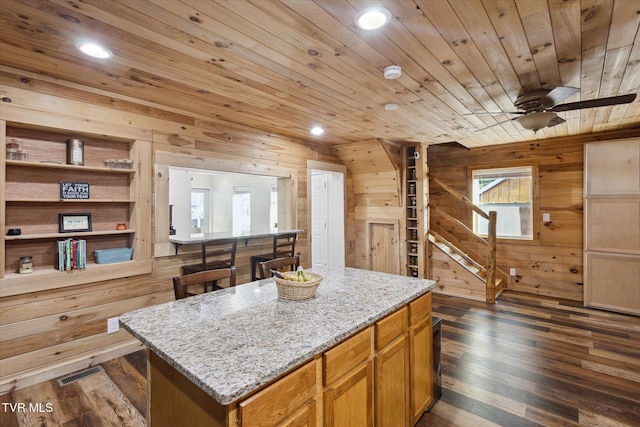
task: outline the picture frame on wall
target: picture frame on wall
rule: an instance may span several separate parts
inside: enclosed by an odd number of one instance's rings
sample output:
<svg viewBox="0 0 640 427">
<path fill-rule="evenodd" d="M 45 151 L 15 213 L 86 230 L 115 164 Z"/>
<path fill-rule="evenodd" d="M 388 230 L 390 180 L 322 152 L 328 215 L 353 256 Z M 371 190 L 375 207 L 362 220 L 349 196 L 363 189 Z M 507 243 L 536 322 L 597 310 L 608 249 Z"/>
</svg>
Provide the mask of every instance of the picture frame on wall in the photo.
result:
<svg viewBox="0 0 640 427">
<path fill-rule="evenodd" d="M 59 213 L 59 233 L 86 232 L 92 231 L 91 213 Z"/>
</svg>

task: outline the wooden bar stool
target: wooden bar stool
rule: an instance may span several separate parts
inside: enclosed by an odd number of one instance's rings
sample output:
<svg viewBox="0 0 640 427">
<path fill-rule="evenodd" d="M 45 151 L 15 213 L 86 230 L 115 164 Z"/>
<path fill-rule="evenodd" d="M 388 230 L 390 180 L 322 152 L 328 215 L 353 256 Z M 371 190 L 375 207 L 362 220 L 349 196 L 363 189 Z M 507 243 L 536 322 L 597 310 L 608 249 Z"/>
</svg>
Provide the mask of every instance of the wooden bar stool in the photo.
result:
<svg viewBox="0 0 640 427">
<path fill-rule="evenodd" d="M 268 278 L 272 276 L 271 270 L 284 271 L 280 269 L 284 267 L 290 267 L 290 271 L 296 271 L 301 262 L 298 255 L 291 257 L 283 257 L 261 262 L 258 263 L 259 269 L 259 273 L 260 279 L 264 279 Z"/>
<path fill-rule="evenodd" d="M 292 232 L 290 233 L 281 233 L 273 235 L 273 251 L 270 253 L 251 256 L 251 280 L 254 281 L 257 279 L 257 271 L 258 263 L 284 257 L 295 257 L 295 248 L 297 237 L 297 232 Z"/>
<path fill-rule="evenodd" d="M 202 262 L 198 264 L 188 265 L 182 266 L 182 275 L 186 275 L 201 271 L 215 269 L 235 267 L 235 259 L 237 243 L 237 239 L 229 238 L 202 242 Z"/>
<path fill-rule="evenodd" d="M 236 285 L 236 274 L 235 267 L 232 266 L 227 268 L 212 269 L 175 277 L 173 278 L 174 292 L 176 300 L 199 294 L 197 293 L 189 292 L 188 288 L 196 286 L 202 286 L 202 293 L 204 293 L 220 289 L 216 284 L 218 280 L 229 279 L 229 286 L 232 287 Z M 212 284 L 210 290 L 208 284 Z"/>
</svg>

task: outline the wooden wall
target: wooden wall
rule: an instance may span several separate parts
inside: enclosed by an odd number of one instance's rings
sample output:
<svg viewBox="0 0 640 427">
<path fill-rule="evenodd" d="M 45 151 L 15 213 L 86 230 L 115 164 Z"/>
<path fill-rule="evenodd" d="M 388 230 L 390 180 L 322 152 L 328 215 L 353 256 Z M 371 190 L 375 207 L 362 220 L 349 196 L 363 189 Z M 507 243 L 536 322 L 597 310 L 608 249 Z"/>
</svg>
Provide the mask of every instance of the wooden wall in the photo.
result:
<svg viewBox="0 0 640 427">
<path fill-rule="evenodd" d="M 543 140 L 478 148 L 469 150 L 456 144 L 433 145 L 428 148 L 429 173 L 471 199 L 468 175 L 468 168 L 478 166 L 484 168 L 517 166 L 529 163 L 538 166 L 538 192 L 534 195 L 539 205 L 538 214 L 534 213 L 534 229 L 535 239 L 531 241 L 508 241 L 498 240 L 497 255 L 497 266 L 508 275 L 510 268 L 515 268 L 517 275 L 510 278 L 508 287 L 514 290 L 582 301 L 583 295 L 583 163 L 585 142 L 629 137 L 640 134 L 640 130 L 631 131 Z M 471 211 L 454 200 L 438 186 L 431 184 L 430 191 L 431 202 L 471 228 Z M 473 248 L 477 246 L 474 240 L 457 231 L 456 236 L 462 239 L 468 247 Z M 430 223 L 441 225 L 450 230 L 449 224 L 433 213 Z M 549 213 L 551 221 L 542 222 L 542 213 Z"/>
<path fill-rule="evenodd" d="M 298 172 L 297 227 L 304 230 L 296 248 L 301 252 L 303 266 L 310 266 L 308 231 L 310 226 L 307 204 L 306 160 L 314 160 L 337 163 L 342 161 L 324 145 L 291 140 L 274 135 L 264 134 L 242 126 L 235 126 L 163 109 L 142 100 L 135 100 L 3 67 L 0 71 L 0 89 L 5 100 L 1 105 L 0 117 L 12 122 L 36 116 L 43 126 L 53 125 L 106 135 L 116 127 L 120 129 L 129 128 L 133 134 L 143 133 L 151 136 L 154 151 L 170 151 L 251 162 L 294 169 Z M 171 278 L 179 273 L 180 265 L 196 260 L 195 254 L 154 258 L 152 274 L 99 282 L 54 290 L 0 298 L 0 393 L 65 374 L 140 349 L 140 344 L 123 330 L 107 335 L 107 319 L 131 310 L 173 300 Z M 249 254 L 271 249 L 270 240 L 259 240 L 240 250 L 236 260 L 239 270 L 239 284 L 250 280 Z M 354 200 L 347 190 L 348 221 L 353 219 Z M 352 253 L 354 235 L 348 241 L 348 253 Z M 148 188 L 148 197 L 153 200 L 152 188 Z M 353 183 L 347 175 L 347 184 Z"/>
<path fill-rule="evenodd" d="M 367 228 L 372 222 L 395 223 L 397 233 L 403 213 L 400 200 L 401 192 L 401 182 L 399 174 L 400 146 L 380 140 L 367 140 L 356 143 L 343 144 L 336 146 L 337 153 L 351 173 L 352 180 L 353 202 L 348 208 L 349 218 L 347 225 L 347 251 L 350 253 L 347 264 L 357 268 L 369 269 L 370 246 L 376 244 L 368 241 L 368 232 Z M 396 249 L 400 250 L 400 246 L 396 245 Z M 388 246 L 382 244 L 383 249 Z"/>
</svg>

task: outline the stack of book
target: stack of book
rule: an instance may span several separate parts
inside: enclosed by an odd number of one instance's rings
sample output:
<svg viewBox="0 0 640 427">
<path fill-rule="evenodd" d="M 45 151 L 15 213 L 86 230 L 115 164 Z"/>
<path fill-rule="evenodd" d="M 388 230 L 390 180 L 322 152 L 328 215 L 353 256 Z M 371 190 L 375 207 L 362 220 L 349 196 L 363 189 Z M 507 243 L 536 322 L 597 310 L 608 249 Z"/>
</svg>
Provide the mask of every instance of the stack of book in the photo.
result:
<svg viewBox="0 0 640 427">
<path fill-rule="evenodd" d="M 58 271 L 66 271 L 86 268 L 86 240 L 81 240 L 67 239 L 58 241 Z"/>
</svg>

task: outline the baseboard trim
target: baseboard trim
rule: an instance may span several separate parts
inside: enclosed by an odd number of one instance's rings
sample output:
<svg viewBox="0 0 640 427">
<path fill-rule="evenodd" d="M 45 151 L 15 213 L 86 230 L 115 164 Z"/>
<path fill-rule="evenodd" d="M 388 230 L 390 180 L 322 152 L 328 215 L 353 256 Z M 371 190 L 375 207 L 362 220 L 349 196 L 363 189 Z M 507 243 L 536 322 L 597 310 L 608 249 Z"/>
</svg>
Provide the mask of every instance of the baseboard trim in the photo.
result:
<svg viewBox="0 0 640 427">
<path fill-rule="evenodd" d="M 97 365 L 103 362 L 135 352 L 146 348 L 141 342 L 134 338 L 131 338 L 113 345 L 77 355 L 71 358 L 65 359 L 49 365 L 41 366 L 36 369 L 21 372 L 10 377 L 0 379 L 0 395 L 24 388 L 35 384 L 53 379 L 93 366 Z"/>
</svg>

